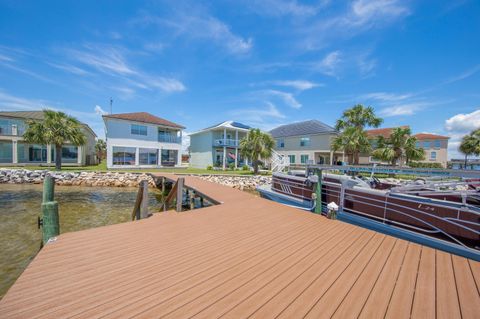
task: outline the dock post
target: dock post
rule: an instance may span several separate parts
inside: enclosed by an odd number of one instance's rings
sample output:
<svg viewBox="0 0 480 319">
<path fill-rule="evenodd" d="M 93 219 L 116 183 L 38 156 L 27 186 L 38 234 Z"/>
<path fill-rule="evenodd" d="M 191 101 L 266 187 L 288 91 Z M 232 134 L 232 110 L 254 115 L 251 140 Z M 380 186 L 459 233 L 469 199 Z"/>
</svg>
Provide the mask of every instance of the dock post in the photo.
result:
<svg viewBox="0 0 480 319">
<path fill-rule="evenodd" d="M 200 207 L 202 207 L 203 209 L 204 205 L 204 201 L 203 197 L 200 197 Z"/>
<path fill-rule="evenodd" d="M 165 193 L 165 187 L 166 179 L 167 178 L 163 177 L 161 179 L 161 191 L 164 196 Z"/>
<path fill-rule="evenodd" d="M 183 195 L 184 182 L 184 178 L 178 178 L 177 183 L 176 205 L 176 210 L 177 212 L 181 212 L 182 211 Z"/>
<path fill-rule="evenodd" d="M 47 243 L 49 239 L 53 237 L 58 236 L 60 231 L 59 222 L 58 203 L 54 199 L 54 192 L 55 180 L 51 175 L 47 175 L 44 180 L 42 202 L 41 206 L 42 214 L 42 241 L 44 246 Z"/>
<path fill-rule="evenodd" d="M 193 191 L 191 191 L 190 200 L 190 210 L 193 210 L 195 207 L 195 192 Z"/>
<path fill-rule="evenodd" d="M 140 209 L 140 219 L 143 219 L 148 217 L 148 181 L 144 180 L 143 179 L 140 183 L 142 190 L 142 199 Z"/>
<path fill-rule="evenodd" d="M 318 182 L 316 184 L 315 192 L 316 196 L 316 200 L 315 211 L 316 214 L 322 214 L 322 170 L 320 169 L 315 169 L 316 174 L 318 178 Z"/>
</svg>

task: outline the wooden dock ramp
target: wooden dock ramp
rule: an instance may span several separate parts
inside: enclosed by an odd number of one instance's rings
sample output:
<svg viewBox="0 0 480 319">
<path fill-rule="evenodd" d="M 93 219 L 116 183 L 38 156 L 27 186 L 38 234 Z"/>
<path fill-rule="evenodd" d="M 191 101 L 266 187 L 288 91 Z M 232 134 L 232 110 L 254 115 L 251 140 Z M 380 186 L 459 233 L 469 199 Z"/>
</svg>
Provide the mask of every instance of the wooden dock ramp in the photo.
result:
<svg viewBox="0 0 480 319">
<path fill-rule="evenodd" d="M 159 213 L 147 219 L 60 235 L 56 242 L 46 245 L 0 302 L 0 318 L 261 318 L 480 318 L 480 263 L 345 223 L 291 208 L 259 198 L 247 193 L 191 177 L 185 177 L 185 184 L 217 200 L 223 204 L 181 213 Z M 174 180 L 176 175 L 162 174 Z"/>
</svg>

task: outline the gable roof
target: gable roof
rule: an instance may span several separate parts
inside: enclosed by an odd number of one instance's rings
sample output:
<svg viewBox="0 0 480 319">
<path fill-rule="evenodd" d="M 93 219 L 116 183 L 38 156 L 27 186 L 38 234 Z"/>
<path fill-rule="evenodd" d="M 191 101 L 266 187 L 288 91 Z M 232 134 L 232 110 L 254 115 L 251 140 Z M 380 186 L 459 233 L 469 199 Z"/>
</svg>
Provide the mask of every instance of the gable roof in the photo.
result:
<svg viewBox="0 0 480 319">
<path fill-rule="evenodd" d="M 42 111 L 0 111 L 0 116 L 4 117 L 8 117 L 20 119 L 32 120 L 43 121 L 44 119 L 44 112 Z M 92 133 L 96 138 L 96 134 L 86 123 L 80 122 L 82 126 Z"/>
<path fill-rule="evenodd" d="M 146 112 L 134 112 L 132 113 L 127 113 L 113 114 L 103 115 L 102 118 L 108 118 L 125 120 L 144 123 L 159 125 L 177 128 L 183 129 L 186 127 L 156 116 Z"/>
<path fill-rule="evenodd" d="M 334 133 L 338 132 L 332 127 L 324 123 L 317 120 L 307 120 L 309 121 L 297 122 L 280 126 L 271 130 L 270 133 L 274 138 L 296 136 L 317 134 Z"/>
<path fill-rule="evenodd" d="M 196 132 L 188 134 L 193 135 L 204 132 L 221 128 L 225 128 L 236 129 L 242 131 L 247 131 L 253 128 L 249 126 L 239 122 L 233 121 L 226 121 L 219 123 Z"/>
<path fill-rule="evenodd" d="M 419 133 L 414 135 L 418 140 L 437 139 L 450 139 L 450 137 L 446 136 L 439 135 L 435 134 L 425 133 Z"/>
<path fill-rule="evenodd" d="M 366 131 L 368 137 L 377 137 L 381 136 L 385 138 L 391 137 L 390 136 L 394 129 L 398 127 L 391 127 L 393 128 L 383 128 L 367 130 Z M 402 128 L 409 128 L 408 124 L 404 126 L 399 126 Z"/>
</svg>

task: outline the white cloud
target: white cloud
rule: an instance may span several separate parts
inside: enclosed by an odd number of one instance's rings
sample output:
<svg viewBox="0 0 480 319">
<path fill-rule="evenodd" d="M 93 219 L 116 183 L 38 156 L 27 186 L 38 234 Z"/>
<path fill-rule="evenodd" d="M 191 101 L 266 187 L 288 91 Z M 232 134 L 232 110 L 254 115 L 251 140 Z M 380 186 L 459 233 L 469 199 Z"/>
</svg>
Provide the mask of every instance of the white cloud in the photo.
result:
<svg viewBox="0 0 480 319">
<path fill-rule="evenodd" d="M 463 80 L 472 76 L 478 72 L 480 71 L 480 64 L 477 65 L 469 69 L 458 75 L 451 78 L 444 82 L 444 84 L 448 84 Z"/>
<path fill-rule="evenodd" d="M 150 85 L 157 88 L 161 89 L 162 91 L 169 92 L 179 92 L 187 90 L 183 83 L 175 79 L 160 77 L 155 77 L 157 78 L 152 78 L 149 82 Z"/>
<path fill-rule="evenodd" d="M 298 109 L 302 107 L 302 104 L 298 102 L 292 93 L 285 92 L 276 90 L 265 90 L 264 93 L 268 95 L 280 98 L 285 104 L 293 108 Z"/>
<path fill-rule="evenodd" d="M 337 76 L 338 67 L 341 62 L 342 62 L 341 55 L 340 51 L 335 51 L 328 53 L 323 59 L 314 65 L 314 68 L 318 71 L 324 74 L 331 76 Z"/>
<path fill-rule="evenodd" d="M 276 16 L 285 16 L 289 15 L 296 16 L 310 16 L 315 15 L 320 8 L 326 5 L 330 1 L 321 1 L 318 5 L 314 6 L 302 4 L 294 0 L 255 0 L 250 3 L 250 7 L 256 12 L 263 15 Z"/>
<path fill-rule="evenodd" d="M 104 111 L 101 106 L 97 105 L 96 105 L 94 109 L 94 112 L 99 115 L 105 115 L 109 113 L 105 111 Z"/>
<path fill-rule="evenodd" d="M 379 115 L 385 117 L 404 116 L 408 116 L 413 115 L 424 108 L 430 104 L 419 102 L 416 103 L 414 102 L 410 103 L 408 103 L 390 106 L 384 108 L 380 110 Z"/>
<path fill-rule="evenodd" d="M 253 46 L 253 39 L 240 36 L 232 32 L 230 28 L 227 24 L 212 16 L 203 12 L 196 12 L 192 9 L 187 14 L 181 10 L 173 14 L 168 19 L 147 15 L 140 20 L 145 24 L 156 24 L 163 27 L 167 26 L 175 30 L 176 37 L 180 35 L 195 39 L 204 39 L 214 42 L 216 45 L 224 47 L 229 53 L 240 55 L 249 53 Z"/>
<path fill-rule="evenodd" d="M 401 1 L 393 0 L 358 0 L 354 2 L 353 1 L 351 9 L 353 14 L 352 16 L 358 20 L 351 19 L 349 23 L 356 24 L 366 24 L 373 23 L 377 20 L 389 19 L 394 18 L 401 16 L 407 15 L 409 11 L 404 5 Z"/>
<path fill-rule="evenodd" d="M 71 57 L 80 62 L 96 69 L 104 73 L 109 74 L 131 75 L 137 73 L 128 64 L 122 52 L 117 48 L 109 46 L 99 46 L 87 45 L 87 50 L 78 50 L 72 49 L 68 50 Z"/>
<path fill-rule="evenodd" d="M 275 81 L 269 81 L 265 83 L 270 83 L 274 85 L 280 86 L 291 87 L 300 91 L 308 90 L 317 87 L 322 86 L 324 85 L 304 80 L 279 80 Z"/>
<path fill-rule="evenodd" d="M 360 99 L 369 99 L 386 102 L 396 102 L 404 100 L 409 98 L 413 96 L 410 94 L 397 94 L 385 92 L 374 92 L 372 93 L 365 94 L 360 97 Z"/>
<path fill-rule="evenodd" d="M 273 103 L 269 102 L 265 102 L 265 106 L 243 109 L 240 111 L 230 111 L 229 116 L 241 118 L 243 119 L 241 120 L 255 127 L 257 127 L 263 130 L 269 130 L 278 125 L 280 125 L 281 121 L 287 117 L 278 110 L 278 109 Z"/>
<path fill-rule="evenodd" d="M 462 114 L 458 114 L 450 118 L 445 121 L 445 127 L 447 131 L 453 132 L 457 132 L 468 133 L 473 130 L 480 128 L 480 108 L 470 113 Z"/>
<path fill-rule="evenodd" d="M 39 110 L 45 108 L 47 103 L 46 101 L 42 100 L 27 99 L 11 95 L 1 90 L 0 91 L 0 109 L 6 111 L 11 111 L 34 110 Z"/>
<path fill-rule="evenodd" d="M 87 75 L 90 73 L 79 67 L 68 64 L 63 64 L 51 63 L 47 63 L 50 65 L 58 69 L 77 75 Z"/>
</svg>

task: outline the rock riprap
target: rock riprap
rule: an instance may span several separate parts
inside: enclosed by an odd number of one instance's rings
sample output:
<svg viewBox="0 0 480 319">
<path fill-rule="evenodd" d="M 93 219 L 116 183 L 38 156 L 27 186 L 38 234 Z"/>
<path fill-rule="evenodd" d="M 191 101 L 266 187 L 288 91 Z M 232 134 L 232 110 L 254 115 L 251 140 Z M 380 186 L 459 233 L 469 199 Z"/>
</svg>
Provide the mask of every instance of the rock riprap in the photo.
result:
<svg viewBox="0 0 480 319">
<path fill-rule="evenodd" d="M 212 182 L 238 189 L 243 190 L 255 190 L 257 186 L 265 185 L 271 183 L 271 176 L 263 176 L 259 175 L 253 176 L 240 176 L 218 175 L 200 175 L 199 178 Z"/>
<path fill-rule="evenodd" d="M 54 177 L 57 185 L 72 186 L 98 186 L 121 187 L 134 187 L 138 186 L 139 182 L 143 180 L 148 180 L 150 186 L 154 187 L 155 184 L 151 176 L 144 173 L 128 172 L 59 172 L 44 170 L 37 170 L 15 169 L 2 168 L 0 171 L 0 183 L 20 184 L 25 183 L 39 184 L 42 183 L 44 178 L 48 174 Z"/>
</svg>

